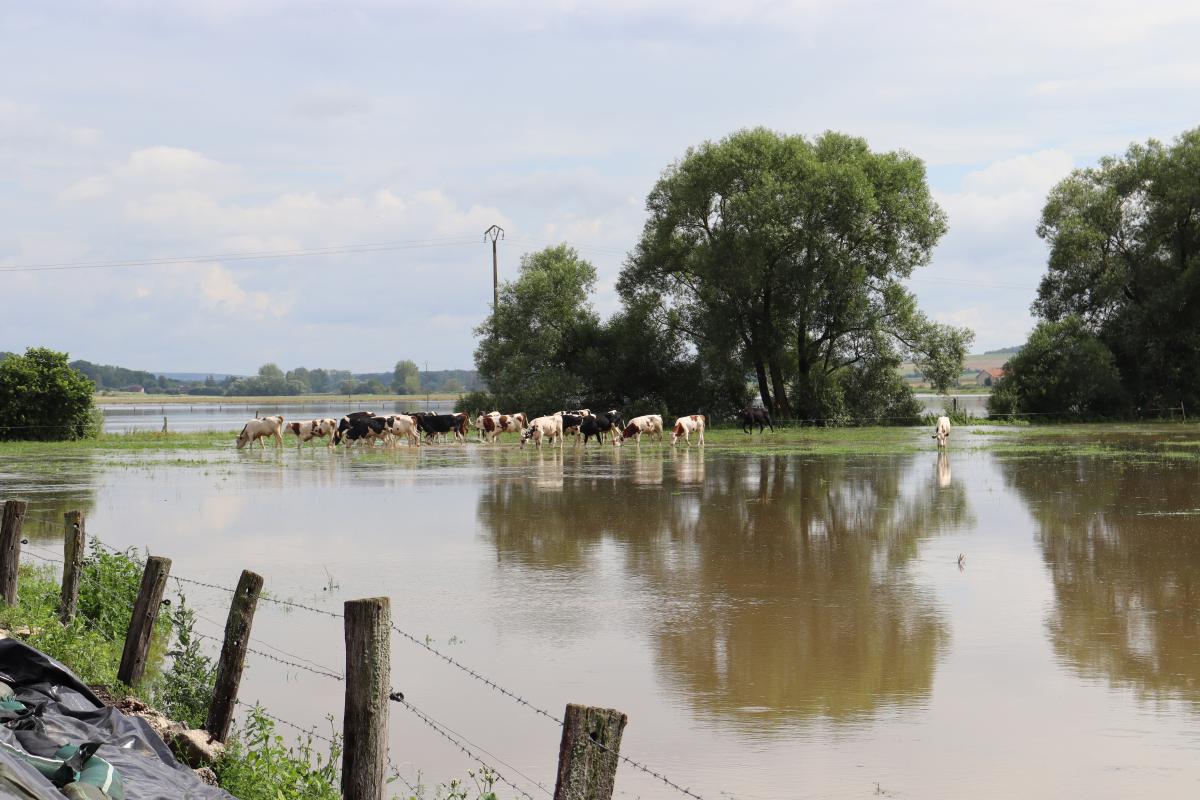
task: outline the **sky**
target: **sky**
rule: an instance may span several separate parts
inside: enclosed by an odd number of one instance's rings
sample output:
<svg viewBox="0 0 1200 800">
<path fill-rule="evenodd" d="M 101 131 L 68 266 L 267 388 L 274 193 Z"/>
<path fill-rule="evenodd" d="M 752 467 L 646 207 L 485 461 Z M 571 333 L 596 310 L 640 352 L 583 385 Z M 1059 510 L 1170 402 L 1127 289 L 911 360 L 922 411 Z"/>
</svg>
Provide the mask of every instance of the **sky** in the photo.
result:
<svg viewBox="0 0 1200 800">
<path fill-rule="evenodd" d="M 887 2 L 661 0 L 486 2 L 128 2 L 0 4 L 0 351 L 45 345 L 88 360 L 148 370 L 249 373 L 262 363 L 384 371 L 405 357 L 431 369 L 471 367 L 475 328 L 491 303 L 491 252 L 482 231 L 498 223 L 501 279 L 515 278 L 521 254 L 566 240 L 598 268 L 596 309 L 606 316 L 618 307 L 614 281 L 645 220 L 644 199 L 663 170 L 696 144 L 754 125 L 806 136 L 833 129 L 864 137 L 875 151 L 903 149 L 925 160 L 933 194 L 949 216 L 949 232 L 910 284 L 930 317 L 975 329 L 977 352 L 1021 343 L 1034 322 L 1029 311 L 1047 256 L 1035 227 L 1047 190 L 1071 171 L 1147 138 L 1169 140 L 1200 122 L 1200 2 Z M 114 262 L 127 267 L 51 269 Z"/>
</svg>

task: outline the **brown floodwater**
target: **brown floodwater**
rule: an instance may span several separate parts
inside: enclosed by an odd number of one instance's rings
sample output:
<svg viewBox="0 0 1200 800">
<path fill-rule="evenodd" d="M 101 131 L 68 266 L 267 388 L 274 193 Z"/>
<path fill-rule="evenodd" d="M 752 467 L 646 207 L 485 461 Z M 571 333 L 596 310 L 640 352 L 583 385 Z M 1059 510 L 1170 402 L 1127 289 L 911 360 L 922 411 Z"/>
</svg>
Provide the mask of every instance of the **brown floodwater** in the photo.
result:
<svg viewBox="0 0 1200 800">
<path fill-rule="evenodd" d="M 29 533 L 34 551 L 58 550 L 62 510 L 80 507 L 88 512 L 88 530 L 117 546 L 135 545 L 172 558 L 176 574 L 233 586 L 242 567 L 262 572 L 272 595 L 338 611 L 344 599 L 387 594 L 397 625 L 556 715 L 568 701 L 616 707 L 630 715 L 622 750 L 707 798 L 860 797 L 1195 797 L 1200 791 L 1200 463 L 1195 459 L 1131 459 L 1044 455 L 1004 457 L 982 450 L 890 456 L 809 456 L 672 452 L 655 446 L 531 452 L 510 446 L 403 449 L 389 456 L 324 451 L 244 452 L 173 463 L 121 454 L 4 463 L 3 494 L 31 499 Z M 409 700 L 488 752 L 502 772 L 540 798 L 534 780 L 553 790 L 558 727 L 396 636 L 393 641 L 393 683 Z M 242 695 L 284 718 L 325 730 L 341 713 L 341 684 L 251 654 Z M 344 659 L 339 621 L 263 603 L 253 629 L 260 644 L 341 671 Z M 391 750 L 405 777 L 432 783 L 464 774 L 473 763 L 402 708 L 392 706 Z M 185 584 L 204 633 L 219 635 L 229 595 Z M 622 765 L 616 786 L 623 796 L 677 797 L 663 785 Z"/>
</svg>

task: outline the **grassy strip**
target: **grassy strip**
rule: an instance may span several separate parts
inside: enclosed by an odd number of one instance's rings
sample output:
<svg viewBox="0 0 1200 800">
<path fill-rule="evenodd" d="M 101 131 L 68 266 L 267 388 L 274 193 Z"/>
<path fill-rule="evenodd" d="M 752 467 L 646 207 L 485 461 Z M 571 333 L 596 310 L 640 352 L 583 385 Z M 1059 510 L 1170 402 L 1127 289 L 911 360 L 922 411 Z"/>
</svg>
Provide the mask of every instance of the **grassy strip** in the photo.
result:
<svg viewBox="0 0 1200 800">
<path fill-rule="evenodd" d="M 340 394 L 321 394 L 270 396 L 213 396 L 191 395 L 161 395 L 135 393 L 95 394 L 96 405 L 148 405 L 152 406 L 223 405 L 235 406 L 254 405 L 279 405 L 286 406 L 342 403 L 348 396 Z M 415 395 L 377 394 L 351 395 L 349 402 L 356 406 L 366 403 L 410 403 L 415 406 L 428 400 L 445 402 L 457 400 L 459 393 L 432 393 Z"/>
</svg>

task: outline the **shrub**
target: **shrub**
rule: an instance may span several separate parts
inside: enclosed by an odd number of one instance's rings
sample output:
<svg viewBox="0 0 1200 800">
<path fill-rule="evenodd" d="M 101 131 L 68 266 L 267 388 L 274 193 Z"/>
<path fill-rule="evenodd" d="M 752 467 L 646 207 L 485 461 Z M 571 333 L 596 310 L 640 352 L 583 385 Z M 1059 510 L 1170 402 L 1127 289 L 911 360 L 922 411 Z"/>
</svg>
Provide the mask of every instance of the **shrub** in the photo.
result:
<svg viewBox="0 0 1200 800">
<path fill-rule="evenodd" d="M 95 430 L 93 411 L 94 384 L 84 375 L 70 366 L 67 354 L 44 348 L 31 348 L 22 356 L 13 355 L 0 361 L 0 439 L 49 440 L 82 439 Z"/>
<path fill-rule="evenodd" d="M 311 734 L 300 739 L 295 746 L 286 745 L 283 737 L 276 732 L 274 723 L 257 704 L 230 738 L 225 755 L 214 767 L 222 787 L 241 800 L 341 800 L 339 766 L 341 754 L 340 738 L 335 734 L 327 753 L 318 752 Z"/>
</svg>

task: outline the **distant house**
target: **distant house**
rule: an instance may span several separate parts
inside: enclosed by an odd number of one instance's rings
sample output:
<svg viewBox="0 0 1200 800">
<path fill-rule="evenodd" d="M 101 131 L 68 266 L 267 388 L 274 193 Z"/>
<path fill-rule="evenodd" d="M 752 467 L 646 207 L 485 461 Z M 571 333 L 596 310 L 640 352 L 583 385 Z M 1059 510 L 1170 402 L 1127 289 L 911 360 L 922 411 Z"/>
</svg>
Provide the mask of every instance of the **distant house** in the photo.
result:
<svg viewBox="0 0 1200 800">
<path fill-rule="evenodd" d="M 976 386 L 991 387 L 995 381 L 1003 377 L 1005 373 L 1002 368 L 986 368 L 980 370 L 976 376 Z"/>
<path fill-rule="evenodd" d="M 122 391 L 126 392 L 137 393 L 145 393 L 145 389 L 143 386 L 134 384 L 123 388 Z"/>
</svg>

